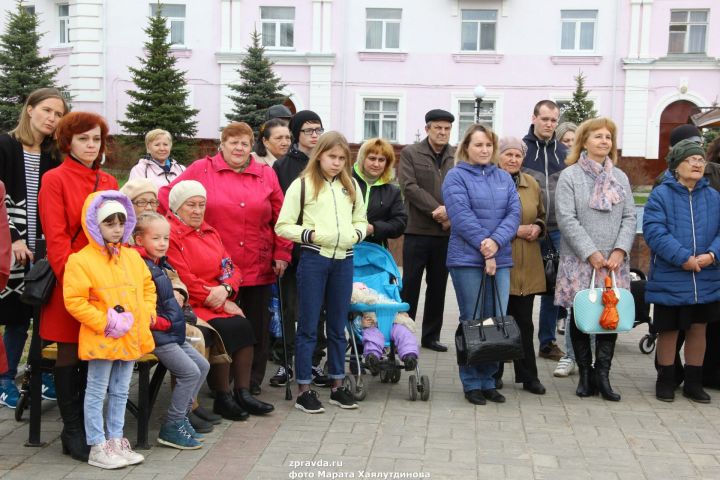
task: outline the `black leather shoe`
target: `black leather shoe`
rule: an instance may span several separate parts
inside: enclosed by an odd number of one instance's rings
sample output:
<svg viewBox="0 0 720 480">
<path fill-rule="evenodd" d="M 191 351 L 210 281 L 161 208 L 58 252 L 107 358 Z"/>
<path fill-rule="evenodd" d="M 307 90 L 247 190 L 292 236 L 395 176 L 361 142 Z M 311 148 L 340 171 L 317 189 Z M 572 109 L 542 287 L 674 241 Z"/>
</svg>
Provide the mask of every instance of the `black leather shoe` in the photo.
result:
<svg viewBox="0 0 720 480">
<path fill-rule="evenodd" d="M 212 432 L 214 428 L 212 423 L 205 420 L 201 418 L 192 411 L 188 413 L 187 417 L 192 427 L 199 433 L 208 433 Z"/>
<path fill-rule="evenodd" d="M 467 401 L 475 405 L 485 405 L 486 401 L 484 396 L 481 390 L 475 389 L 477 390 L 471 390 L 464 393 L 465 397 Z"/>
<path fill-rule="evenodd" d="M 249 416 L 248 412 L 244 410 L 241 406 L 237 404 L 230 392 L 216 392 L 216 397 L 214 402 L 213 411 L 216 413 L 229 420 L 236 421 L 246 421 Z"/>
<path fill-rule="evenodd" d="M 449 351 L 447 346 L 442 344 L 437 341 L 433 341 L 431 342 L 423 343 L 421 347 L 425 348 L 439 352 L 445 352 Z"/>
<path fill-rule="evenodd" d="M 488 389 L 486 390 L 481 390 L 482 394 L 486 400 L 491 401 L 497 403 L 503 403 L 506 401 L 505 397 L 501 394 L 495 389 Z"/>
<path fill-rule="evenodd" d="M 251 395 L 256 396 L 261 394 L 261 386 L 255 382 L 251 382 L 249 392 L 250 390 Z"/>
<path fill-rule="evenodd" d="M 234 391 L 234 398 L 237 404 L 252 415 L 262 415 L 270 413 L 274 410 L 274 406 L 268 403 L 259 400 L 253 397 L 248 389 L 241 389 Z"/>
<path fill-rule="evenodd" d="M 546 393 L 546 389 L 538 380 L 534 380 L 529 382 L 523 382 L 523 389 L 537 395 L 543 395 Z"/>
<path fill-rule="evenodd" d="M 215 414 L 210 411 L 199 405 L 193 412 L 194 414 L 202 419 L 207 421 L 214 425 L 218 425 L 222 423 L 222 416 Z"/>
</svg>

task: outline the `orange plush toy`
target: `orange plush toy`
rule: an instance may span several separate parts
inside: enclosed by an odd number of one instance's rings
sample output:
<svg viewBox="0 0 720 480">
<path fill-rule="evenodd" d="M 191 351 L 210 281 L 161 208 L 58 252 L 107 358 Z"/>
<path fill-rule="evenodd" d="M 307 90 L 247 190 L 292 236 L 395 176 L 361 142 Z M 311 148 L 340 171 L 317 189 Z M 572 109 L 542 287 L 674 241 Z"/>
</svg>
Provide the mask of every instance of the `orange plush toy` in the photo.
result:
<svg viewBox="0 0 720 480">
<path fill-rule="evenodd" d="M 612 287 L 612 281 L 609 275 L 605 279 L 605 290 L 602 295 L 602 302 L 605 307 L 600 317 L 599 323 L 601 327 L 607 330 L 616 330 L 619 320 L 619 314 L 616 306 L 619 301 Z"/>
</svg>

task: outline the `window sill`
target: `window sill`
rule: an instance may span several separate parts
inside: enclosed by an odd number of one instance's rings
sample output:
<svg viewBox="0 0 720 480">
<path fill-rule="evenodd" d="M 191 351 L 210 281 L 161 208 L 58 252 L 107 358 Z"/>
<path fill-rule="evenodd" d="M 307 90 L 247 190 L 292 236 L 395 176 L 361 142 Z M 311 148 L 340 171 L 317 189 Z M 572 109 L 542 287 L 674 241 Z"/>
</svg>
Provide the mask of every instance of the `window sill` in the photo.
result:
<svg viewBox="0 0 720 480">
<path fill-rule="evenodd" d="M 266 52 L 282 52 L 284 53 L 289 52 L 293 52 L 295 51 L 295 47 L 282 47 L 266 46 L 264 47 Z"/>
<path fill-rule="evenodd" d="M 503 61 L 504 55 L 496 53 L 483 53 L 475 52 L 469 53 L 463 52 L 461 53 L 452 54 L 452 57 L 455 63 L 467 63 L 490 64 L 498 64 Z"/>
<path fill-rule="evenodd" d="M 54 57 L 62 57 L 71 55 L 73 49 L 73 45 L 62 45 L 49 49 L 50 54 Z"/>
<path fill-rule="evenodd" d="M 359 51 L 358 56 L 361 61 L 375 61 L 398 62 L 402 62 L 406 61 L 408 55 L 407 52 L 395 51 Z"/>
<path fill-rule="evenodd" d="M 170 53 L 173 57 L 178 58 L 190 58 L 192 55 L 192 49 L 186 47 L 176 46 L 172 46 L 170 49 Z M 143 49 L 144 54 L 146 58 L 149 56 L 149 52 L 147 49 Z"/>
<path fill-rule="evenodd" d="M 714 62 L 718 59 L 708 56 L 704 53 L 684 53 L 672 54 L 668 53 L 667 56 L 658 58 L 656 62 L 686 62 L 691 63 Z"/>
<path fill-rule="evenodd" d="M 578 54 L 566 54 L 551 56 L 550 59 L 553 64 L 560 65 L 597 65 L 601 63 L 602 59 L 602 55 L 584 54 L 576 53 Z"/>
</svg>

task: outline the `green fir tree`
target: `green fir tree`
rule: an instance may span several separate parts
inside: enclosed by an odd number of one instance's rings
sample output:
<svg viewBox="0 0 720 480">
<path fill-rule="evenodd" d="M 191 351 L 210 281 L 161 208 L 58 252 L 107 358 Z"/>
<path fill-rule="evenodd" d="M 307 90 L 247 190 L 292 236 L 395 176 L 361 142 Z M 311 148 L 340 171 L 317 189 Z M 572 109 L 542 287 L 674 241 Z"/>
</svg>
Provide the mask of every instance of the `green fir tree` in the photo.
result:
<svg viewBox="0 0 720 480">
<path fill-rule="evenodd" d="M 585 77 L 581 71 L 574 77 L 576 84 L 576 88 L 573 94 L 572 100 L 568 102 L 562 112 L 563 120 L 571 122 L 579 125 L 585 120 L 596 117 L 597 113 L 594 107 L 594 102 L 588 99 L 589 90 L 585 90 Z"/>
<path fill-rule="evenodd" d="M 15 11 L 8 11 L 6 30 L 0 37 L 0 132 L 6 132 L 14 128 L 17 124 L 21 109 L 29 94 L 36 89 L 50 87 L 57 87 L 55 78 L 59 70 L 51 65 L 52 56 L 40 56 L 39 51 L 39 42 L 43 35 L 37 32 L 38 24 L 37 16 L 33 13 L 29 13 L 22 1 L 17 1 Z"/>
<path fill-rule="evenodd" d="M 158 8 L 155 15 L 149 18 L 149 24 L 145 31 L 149 38 L 143 47 L 147 53 L 147 58 L 138 57 L 141 66 L 137 68 L 129 67 L 132 79 L 137 89 L 125 91 L 132 99 L 127 107 L 126 120 L 119 122 L 127 133 L 131 134 L 130 143 L 142 143 L 147 132 L 154 129 L 160 128 L 169 131 L 173 138 L 173 147 L 172 156 L 178 160 L 188 160 L 189 148 L 197 131 L 197 121 L 193 119 L 199 110 L 187 106 L 188 91 L 186 87 L 185 72 L 176 68 L 177 59 L 171 54 L 171 44 L 168 40 L 169 31 L 166 25 L 166 19 L 162 15 L 162 4 Z"/>
<path fill-rule="evenodd" d="M 273 63 L 264 56 L 265 49 L 261 44 L 261 35 L 256 31 L 251 35 L 252 43 L 247 49 L 247 54 L 241 63 L 241 67 L 237 70 L 242 81 L 237 84 L 233 84 L 229 87 L 235 94 L 228 97 L 235 103 L 232 113 L 226 115 L 228 120 L 246 122 L 257 132 L 265 120 L 266 111 L 270 106 L 283 103 L 287 98 L 281 92 L 285 86 L 272 69 Z"/>
</svg>

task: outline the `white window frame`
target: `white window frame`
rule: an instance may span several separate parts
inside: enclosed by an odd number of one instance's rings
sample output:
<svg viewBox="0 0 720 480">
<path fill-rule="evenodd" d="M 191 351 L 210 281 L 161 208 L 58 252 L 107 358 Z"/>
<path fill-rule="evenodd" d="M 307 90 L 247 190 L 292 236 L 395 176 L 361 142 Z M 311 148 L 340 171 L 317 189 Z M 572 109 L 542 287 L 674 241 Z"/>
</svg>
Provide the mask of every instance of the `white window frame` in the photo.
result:
<svg viewBox="0 0 720 480">
<path fill-rule="evenodd" d="M 187 10 L 188 8 L 186 3 L 176 1 L 172 3 L 163 3 L 162 7 L 175 6 L 183 6 L 185 9 L 185 16 L 181 17 L 177 16 L 172 16 L 162 15 L 166 20 L 166 26 L 168 29 L 168 36 L 167 41 L 172 42 L 172 26 L 173 22 L 181 22 L 183 26 L 183 35 L 182 42 L 172 43 L 171 48 L 186 48 L 187 44 L 187 17 L 188 19 Z M 153 9 L 158 5 L 155 3 L 150 3 L 150 16 L 154 15 Z"/>
<path fill-rule="evenodd" d="M 460 51 L 463 52 L 476 52 L 480 53 L 485 52 L 493 52 L 497 50 L 498 28 L 498 23 L 497 19 L 498 15 L 498 11 L 493 9 L 462 9 L 461 14 L 461 28 Z M 476 49 L 465 49 L 463 43 L 462 32 L 464 24 L 476 24 Z M 464 20 L 462 17 L 465 11 L 476 11 L 495 12 L 495 20 Z M 493 48 L 482 48 L 481 41 L 482 37 L 481 34 L 484 25 L 490 25 L 494 25 L 495 33 L 493 40 Z"/>
<path fill-rule="evenodd" d="M 472 102 L 474 107 L 475 99 L 471 93 L 463 92 L 451 93 L 451 105 L 450 112 L 454 115 L 456 120 L 453 124 L 450 137 L 457 145 L 462 139 L 466 129 L 460 129 L 460 102 Z M 493 116 L 491 130 L 500 137 L 503 136 L 502 130 L 503 120 L 503 107 L 504 99 L 502 95 L 494 94 L 489 94 L 482 98 L 483 103 L 490 102 L 494 103 L 493 110 Z M 473 122 L 474 120 L 474 108 L 473 110 Z"/>
<path fill-rule="evenodd" d="M 365 11 L 366 18 L 365 25 L 365 50 L 370 51 L 399 51 L 402 41 L 402 8 L 366 8 Z M 381 44 L 380 48 L 369 48 L 367 42 L 367 35 L 370 22 L 371 23 L 381 23 Z M 369 18 L 368 14 L 370 10 L 396 10 L 400 11 L 400 18 Z M 397 47 L 387 47 L 387 32 L 389 24 L 398 24 L 398 43 Z"/>
<path fill-rule="evenodd" d="M 269 50 L 294 50 L 295 46 L 295 30 L 296 8 L 293 6 L 267 6 L 265 5 L 260 7 L 260 12 L 259 31 L 261 34 L 261 42 L 264 47 Z M 293 19 L 266 18 L 262 17 L 262 8 L 290 8 L 293 12 Z M 280 46 L 283 25 L 290 25 L 292 29 L 292 44 L 288 46 Z M 264 35 L 262 35 L 264 24 L 271 24 L 275 26 L 275 33 L 273 41 L 273 44 L 266 44 L 265 41 Z"/>
<path fill-rule="evenodd" d="M 68 45 L 71 43 L 70 38 L 70 18 L 69 3 L 58 3 L 56 9 L 57 7 L 58 23 L 58 45 Z M 67 15 L 61 15 L 60 11 L 62 7 L 66 7 L 68 11 Z"/>
<path fill-rule="evenodd" d="M 35 14 L 36 12 L 36 8 L 34 4 L 29 4 L 23 3 L 23 7 L 25 10 L 26 11 L 31 14 Z"/>
<path fill-rule="evenodd" d="M 710 13 L 709 9 L 671 9 L 670 14 L 668 45 L 668 55 L 699 54 L 706 54 L 707 50 L 709 26 L 709 17 Z M 704 39 L 702 51 L 696 52 L 689 52 L 690 32 L 691 28 L 704 25 Z M 672 29 L 673 26 L 685 26 L 686 28 L 684 33 L 683 52 L 670 52 L 671 37 Z M 672 13 L 686 12 L 686 20 L 683 22 L 672 22 Z M 691 18 L 693 12 L 705 12 L 706 17 L 704 22 L 692 21 Z"/>
<path fill-rule="evenodd" d="M 355 122 L 354 137 L 357 143 L 362 143 L 365 139 L 364 135 L 365 131 L 365 100 L 389 100 L 398 101 L 398 108 L 396 130 L 396 140 L 385 139 L 393 144 L 400 143 L 407 143 L 405 135 L 406 117 L 406 97 L 404 92 L 381 92 L 365 91 L 356 93 L 355 112 L 358 113 L 354 116 L 357 120 Z"/>
<path fill-rule="evenodd" d="M 597 47 L 598 18 L 599 14 L 599 10 L 587 9 L 562 9 L 561 14 L 560 43 L 560 51 L 564 53 L 591 53 L 596 51 Z M 593 31 L 592 48 L 588 49 L 584 49 L 580 47 L 582 27 L 583 24 L 592 24 Z M 575 34 L 572 48 L 563 48 L 562 41 L 563 37 L 562 33 L 564 24 L 574 24 L 575 28 Z M 563 18 L 563 12 L 576 12 L 574 11 L 591 12 L 595 12 L 595 18 L 575 17 Z"/>
</svg>

